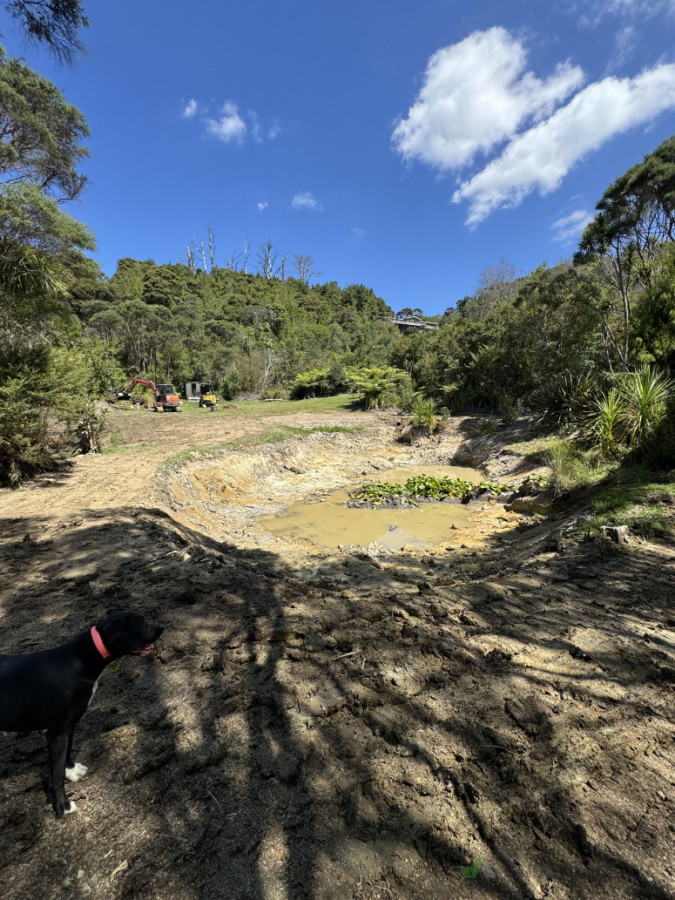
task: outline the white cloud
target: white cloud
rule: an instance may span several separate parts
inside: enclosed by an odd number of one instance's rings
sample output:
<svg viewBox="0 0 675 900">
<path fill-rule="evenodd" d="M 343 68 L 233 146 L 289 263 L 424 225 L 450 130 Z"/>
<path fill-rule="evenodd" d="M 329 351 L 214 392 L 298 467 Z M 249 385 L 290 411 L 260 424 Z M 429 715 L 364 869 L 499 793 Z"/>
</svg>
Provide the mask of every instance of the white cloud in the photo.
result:
<svg viewBox="0 0 675 900">
<path fill-rule="evenodd" d="M 628 25 L 617 32 L 615 36 L 616 57 L 612 62 L 612 68 L 616 68 L 622 65 L 633 54 L 636 43 L 636 30 L 634 26 Z"/>
<path fill-rule="evenodd" d="M 308 192 L 295 194 L 291 202 L 291 207 L 296 210 L 303 210 L 320 211 L 322 208 L 312 194 Z"/>
<path fill-rule="evenodd" d="M 259 211 L 263 211 L 268 208 L 269 205 L 268 202 L 262 201 L 257 203 L 257 207 Z"/>
<path fill-rule="evenodd" d="M 591 0 L 584 10 L 579 23 L 589 27 L 597 27 L 603 19 L 609 16 L 617 18 L 632 19 L 638 21 L 658 15 L 675 13 L 675 0 Z"/>
<path fill-rule="evenodd" d="M 254 142 L 259 144 L 263 143 L 263 139 L 259 116 L 254 111 L 250 110 L 248 114 L 251 124 L 250 132 Z"/>
<path fill-rule="evenodd" d="M 527 194 L 535 190 L 544 195 L 558 187 L 562 179 L 577 161 L 615 135 L 649 121 L 662 111 L 675 106 L 675 64 L 665 64 L 646 71 L 632 79 L 607 78 L 580 91 L 571 101 L 548 118 L 514 138 L 500 156 L 469 180 L 461 184 L 453 196 L 453 203 L 468 200 L 471 205 L 467 223 L 474 226 L 497 208 L 518 205 Z"/>
<path fill-rule="evenodd" d="M 394 148 L 407 162 L 416 159 L 442 171 L 456 171 L 474 165 L 473 171 L 460 182 L 452 202 L 469 202 L 468 224 L 476 225 L 497 208 L 517 206 L 525 196 L 537 189 L 542 195 L 554 190 L 578 161 L 616 135 L 636 126 L 648 124 L 662 111 L 675 108 L 675 64 L 661 64 L 632 78 L 609 77 L 583 88 L 583 70 L 566 62 L 559 65 L 548 79 L 541 80 L 528 70 L 524 45 L 501 27 L 483 32 L 475 32 L 459 43 L 436 52 L 429 60 L 422 88 L 407 117 L 399 121 L 392 134 Z M 630 24 L 617 34 L 617 54 L 629 53 L 635 32 Z M 638 9 L 643 0 L 604 0 L 605 7 Z M 488 161 L 475 168 L 479 155 L 486 156 Z"/>
<path fill-rule="evenodd" d="M 555 221 L 551 227 L 554 232 L 553 240 L 557 242 L 568 243 L 577 241 L 586 226 L 594 217 L 594 213 L 587 210 L 579 209 L 567 215 L 562 217 Z"/>
<path fill-rule="evenodd" d="M 423 86 L 407 117 L 398 122 L 392 136 L 396 150 L 407 160 L 418 159 L 441 169 L 456 168 L 470 163 L 479 152 L 487 152 L 496 144 L 515 135 L 519 127 L 527 122 L 535 122 L 551 114 L 557 105 L 581 85 L 584 79 L 582 70 L 566 62 L 557 66 L 552 76 L 542 81 L 526 69 L 526 53 L 523 45 L 503 28 L 495 27 L 483 32 L 475 32 L 459 43 L 440 50 L 429 59 Z"/>
<path fill-rule="evenodd" d="M 197 113 L 198 107 L 198 102 L 194 99 L 190 99 L 186 105 L 183 111 L 182 116 L 186 118 L 191 118 Z"/>
<path fill-rule="evenodd" d="M 218 119 L 206 118 L 206 124 L 207 132 L 222 141 L 226 143 L 243 140 L 247 130 L 246 124 L 239 114 L 238 107 L 235 103 L 228 101 L 223 105 L 221 117 Z"/>
<path fill-rule="evenodd" d="M 281 132 L 281 127 L 278 123 L 274 123 L 268 130 L 268 139 L 273 140 L 278 137 Z"/>
</svg>

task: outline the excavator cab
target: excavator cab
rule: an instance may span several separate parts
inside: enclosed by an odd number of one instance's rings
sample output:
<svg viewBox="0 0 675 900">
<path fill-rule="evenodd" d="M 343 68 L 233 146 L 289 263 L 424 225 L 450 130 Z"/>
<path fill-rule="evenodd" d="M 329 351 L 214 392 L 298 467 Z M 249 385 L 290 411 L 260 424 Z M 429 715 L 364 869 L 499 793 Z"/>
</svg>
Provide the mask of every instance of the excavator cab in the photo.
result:
<svg viewBox="0 0 675 900">
<path fill-rule="evenodd" d="M 199 408 L 206 407 L 211 410 L 215 409 L 216 403 L 216 398 L 215 393 L 210 383 L 202 382 L 199 403 Z"/>
<path fill-rule="evenodd" d="M 181 404 L 178 396 L 172 384 L 156 384 L 156 390 L 155 407 L 159 410 L 169 410 L 178 411 Z"/>
</svg>

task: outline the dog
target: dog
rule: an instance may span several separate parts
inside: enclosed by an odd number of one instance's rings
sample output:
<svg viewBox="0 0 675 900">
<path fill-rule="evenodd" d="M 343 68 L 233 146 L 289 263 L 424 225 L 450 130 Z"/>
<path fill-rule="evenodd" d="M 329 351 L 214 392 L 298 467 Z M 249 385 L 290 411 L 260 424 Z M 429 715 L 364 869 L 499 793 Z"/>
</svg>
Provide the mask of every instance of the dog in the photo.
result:
<svg viewBox="0 0 675 900">
<path fill-rule="evenodd" d="M 141 615 L 128 610 L 113 609 L 97 624 L 68 643 L 55 648 L 21 655 L 0 656 L 0 731 L 15 732 L 45 731 L 52 779 L 53 807 L 57 820 L 76 810 L 76 804 L 65 797 L 65 778 L 74 783 L 86 774 L 87 767 L 73 760 L 72 746 L 75 729 L 96 692 L 99 678 L 107 665 L 126 655 L 146 655 L 152 652 L 154 643 L 164 631 L 163 626 L 147 623 Z"/>
</svg>

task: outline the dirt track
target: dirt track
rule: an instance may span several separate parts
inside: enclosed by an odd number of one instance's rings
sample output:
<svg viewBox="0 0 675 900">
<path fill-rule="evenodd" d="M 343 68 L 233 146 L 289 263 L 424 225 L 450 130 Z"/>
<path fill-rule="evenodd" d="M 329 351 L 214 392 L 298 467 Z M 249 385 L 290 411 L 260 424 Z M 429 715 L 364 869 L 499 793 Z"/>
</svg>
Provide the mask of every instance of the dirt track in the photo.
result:
<svg viewBox="0 0 675 900">
<path fill-rule="evenodd" d="M 674 547 L 634 541 L 629 547 L 577 541 L 564 518 L 524 529 L 490 511 L 475 535 L 450 549 L 386 559 L 355 553 L 325 556 L 299 544 L 268 542 L 257 525 L 252 488 L 278 506 L 293 492 L 332 486 L 344 475 L 406 451 L 393 441 L 393 421 L 382 415 L 356 435 L 316 435 L 203 460 L 158 479 L 152 476 L 162 459 L 190 446 L 242 439 L 266 427 L 260 419 L 182 420 L 120 413 L 119 426 L 139 452 L 78 459 L 68 473 L 14 493 L 0 493 L 0 649 L 19 653 L 68 639 L 112 606 L 130 606 L 167 626 L 154 659 L 125 660 L 117 673 L 107 673 L 77 733 L 78 758 L 91 768 L 86 779 L 68 790 L 79 811 L 61 823 L 53 819 L 45 790 L 46 754 L 42 736 L 0 738 L 0 885 L 4 897 L 209 898 L 674 898 L 675 768 L 673 764 L 675 659 Z M 291 424 L 310 428 L 331 418 L 294 417 Z M 460 867 L 484 859 L 476 878 L 465 879 Z M 217 487 L 227 472 L 235 476 L 217 501 Z M 463 435 L 451 430 L 445 440 L 448 453 Z M 283 478 L 276 476 L 281 456 L 290 466 Z"/>
</svg>

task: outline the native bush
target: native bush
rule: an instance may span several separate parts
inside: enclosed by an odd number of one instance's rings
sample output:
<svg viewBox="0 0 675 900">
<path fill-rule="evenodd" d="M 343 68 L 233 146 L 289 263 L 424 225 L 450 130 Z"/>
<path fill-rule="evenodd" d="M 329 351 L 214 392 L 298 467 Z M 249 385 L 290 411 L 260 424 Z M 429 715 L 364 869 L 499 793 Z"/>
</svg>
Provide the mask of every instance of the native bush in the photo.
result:
<svg viewBox="0 0 675 900">
<path fill-rule="evenodd" d="M 410 380 L 409 375 L 402 370 L 389 366 L 371 366 L 359 368 L 346 368 L 345 372 L 349 381 L 356 391 L 362 395 L 362 401 L 365 409 L 374 409 L 387 407 L 395 402 L 397 389 Z"/>
<path fill-rule="evenodd" d="M 551 475 L 547 482 L 547 488 L 556 498 L 573 482 L 580 463 L 580 454 L 578 448 L 572 441 L 564 439 L 555 443 L 543 456 L 544 463 L 551 469 Z"/>
<path fill-rule="evenodd" d="M 647 365 L 623 376 L 619 386 L 619 393 L 623 408 L 623 420 L 628 442 L 633 447 L 639 448 L 652 436 L 666 414 L 667 403 L 675 390 L 675 381 L 662 372 Z"/>
</svg>

